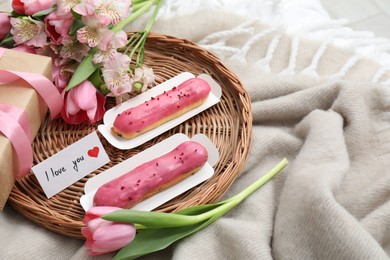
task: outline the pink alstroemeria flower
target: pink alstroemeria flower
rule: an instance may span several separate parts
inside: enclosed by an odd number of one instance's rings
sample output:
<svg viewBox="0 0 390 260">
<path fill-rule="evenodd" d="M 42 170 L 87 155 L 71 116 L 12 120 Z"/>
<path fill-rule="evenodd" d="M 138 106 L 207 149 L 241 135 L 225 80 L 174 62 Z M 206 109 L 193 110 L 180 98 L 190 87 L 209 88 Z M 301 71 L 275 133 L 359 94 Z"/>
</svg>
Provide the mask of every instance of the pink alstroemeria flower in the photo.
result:
<svg viewBox="0 0 390 260">
<path fill-rule="evenodd" d="M 136 88 L 135 90 L 140 91 L 142 92 L 146 90 L 148 86 L 154 84 L 155 82 L 155 75 L 152 68 L 144 66 L 141 67 L 137 68 L 136 68 L 134 72 L 134 79 L 133 77 L 134 84 L 133 82 L 133 87 Z M 137 85 L 141 86 L 141 89 L 137 89 L 136 85 L 137 87 Z"/>
<path fill-rule="evenodd" d="M 78 4 L 77 4 L 71 9 L 74 11 L 77 13 L 78 13 L 83 16 L 92 15 L 94 15 L 96 12 L 96 7 L 98 4 L 98 0 L 83 0 L 78 2 L 80 3 Z"/>
<path fill-rule="evenodd" d="M 120 53 L 115 53 L 112 59 L 109 60 L 103 64 L 102 72 L 105 84 L 107 88 L 112 92 L 107 95 L 112 96 L 119 96 L 125 93 L 131 92 L 132 88 L 131 80 L 129 74 L 129 67 L 131 60 L 128 56 Z"/>
<path fill-rule="evenodd" d="M 87 121 L 90 123 L 96 122 L 102 119 L 105 112 L 104 103 L 105 105 L 105 98 L 103 94 L 97 90 L 90 81 L 84 81 L 69 91 L 63 90 L 61 95 L 62 95 L 64 102 L 63 109 L 61 113 L 62 117 L 66 123 L 71 124 L 78 124 Z"/>
<path fill-rule="evenodd" d="M 82 43 L 87 43 L 89 47 L 94 47 L 98 45 L 100 43 L 101 39 L 105 37 L 104 35 L 110 33 L 110 31 L 107 27 L 107 24 L 104 24 L 103 17 L 98 15 L 92 15 L 90 16 L 83 16 L 82 19 L 83 23 L 87 26 L 85 26 L 81 28 L 77 31 L 77 40 Z"/>
<path fill-rule="evenodd" d="M 98 45 L 98 49 L 99 49 L 95 54 L 93 58 L 93 62 L 96 64 L 104 62 L 106 62 L 111 59 L 116 55 L 117 51 L 118 48 L 123 47 L 126 45 L 127 41 L 127 34 L 122 30 L 115 33 L 113 31 L 109 30 L 108 32 L 104 34 L 101 40 Z"/>
<path fill-rule="evenodd" d="M 88 210 L 82 222 L 87 226 L 82 229 L 82 235 L 86 238 L 85 247 L 90 250 L 90 255 L 97 255 L 104 254 L 110 252 L 115 251 L 125 246 L 131 242 L 134 238 L 136 234 L 136 230 L 132 224 L 113 222 L 104 220 L 100 217 L 114 211 L 121 210 L 121 208 L 113 207 L 101 206 L 103 207 L 94 207 Z"/>
<path fill-rule="evenodd" d="M 57 12 L 59 11 L 54 11 L 45 17 L 44 21 L 45 23 L 45 31 L 47 35 L 51 40 L 53 42 L 57 44 L 62 44 L 63 37 L 69 34 L 70 29 L 74 19 L 72 13 L 70 12 L 67 13 L 62 15 Z"/>
<path fill-rule="evenodd" d="M 116 24 L 122 20 L 123 18 L 128 16 L 130 9 L 131 5 L 131 1 L 129 0 L 98 0 L 98 3 L 96 7 L 96 13 L 106 18 L 108 23 L 107 25 L 111 23 L 115 25 Z"/>
<path fill-rule="evenodd" d="M 59 53 L 61 58 L 66 59 L 72 59 L 78 61 L 76 62 L 81 62 L 82 59 L 86 56 L 87 56 L 90 49 L 87 45 L 74 40 L 74 38 L 68 35 L 64 35 L 66 36 L 63 36 L 62 41 L 63 46 L 61 48 L 60 53 Z"/>
<path fill-rule="evenodd" d="M 57 10 L 60 15 L 62 15 L 68 13 L 72 10 L 84 16 L 89 15 L 93 15 L 95 12 L 95 8 L 97 4 L 97 0 L 57 0 Z"/>
<path fill-rule="evenodd" d="M 56 0 L 12 0 L 12 7 L 16 12 L 20 14 L 31 15 L 35 14 L 35 13 L 49 9 L 56 3 Z"/>
<path fill-rule="evenodd" d="M 26 17 L 22 18 L 11 18 L 10 22 L 12 26 L 11 33 L 17 45 L 24 44 L 28 46 L 43 47 L 46 43 L 47 37 L 44 30 L 44 23 L 40 21 L 31 19 L 30 17 Z"/>
<path fill-rule="evenodd" d="M 7 35 L 11 28 L 10 19 L 10 18 L 8 13 L 0 13 L 0 40 L 5 39 L 3 38 Z"/>
</svg>

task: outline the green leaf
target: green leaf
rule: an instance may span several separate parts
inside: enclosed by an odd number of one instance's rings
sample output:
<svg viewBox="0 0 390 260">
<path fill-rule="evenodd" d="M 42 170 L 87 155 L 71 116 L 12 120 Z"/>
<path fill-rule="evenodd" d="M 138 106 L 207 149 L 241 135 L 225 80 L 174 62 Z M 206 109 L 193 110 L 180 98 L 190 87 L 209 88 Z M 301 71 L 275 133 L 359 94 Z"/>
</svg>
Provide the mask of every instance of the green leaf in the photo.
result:
<svg viewBox="0 0 390 260">
<path fill-rule="evenodd" d="M 23 16 L 25 15 L 15 12 L 17 11 L 12 10 L 10 14 L 11 14 L 11 17 L 18 17 Z"/>
<path fill-rule="evenodd" d="M 114 258 L 114 260 L 125 260 L 134 259 L 139 257 L 150 253 L 159 251 L 166 248 L 175 242 L 196 232 L 206 227 L 218 219 L 219 216 L 215 216 L 206 221 L 201 222 L 193 225 L 180 227 L 167 228 L 151 229 L 143 230 L 137 234 L 134 240 L 129 244 L 120 250 Z"/>
<path fill-rule="evenodd" d="M 100 89 L 100 86 L 104 84 L 105 83 L 102 78 L 101 71 L 98 69 L 94 71 L 88 79 L 96 88 Z"/>
<path fill-rule="evenodd" d="M 51 13 L 57 9 L 57 7 L 55 4 L 54 6 L 48 9 L 44 10 L 43 10 L 32 15 L 32 17 L 36 18 L 47 15 Z"/>
<path fill-rule="evenodd" d="M 10 33 L 8 33 L 0 43 L 0 46 L 6 47 L 13 48 L 15 44 L 15 42 L 13 38 L 13 35 Z"/>
<path fill-rule="evenodd" d="M 82 82 L 87 79 L 88 79 L 88 77 L 94 73 L 97 68 L 93 63 L 92 60 L 93 53 L 85 57 L 81 62 L 70 80 L 66 89 L 68 91 Z"/>
</svg>

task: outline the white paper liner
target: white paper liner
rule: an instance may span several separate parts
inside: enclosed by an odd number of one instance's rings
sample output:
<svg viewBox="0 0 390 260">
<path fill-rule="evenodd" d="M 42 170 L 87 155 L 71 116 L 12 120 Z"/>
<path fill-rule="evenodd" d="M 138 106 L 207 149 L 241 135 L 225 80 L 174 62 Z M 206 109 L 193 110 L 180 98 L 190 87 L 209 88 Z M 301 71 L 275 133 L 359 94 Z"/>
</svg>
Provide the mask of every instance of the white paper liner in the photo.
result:
<svg viewBox="0 0 390 260">
<path fill-rule="evenodd" d="M 203 104 L 189 111 L 184 114 L 161 125 L 132 139 L 126 139 L 116 135 L 111 132 L 111 128 L 118 114 L 128 109 L 136 106 L 164 92 L 169 90 L 187 80 L 195 77 L 194 75 L 188 72 L 184 72 L 152 88 L 145 92 L 140 94 L 129 100 L 107 111 L 104 116 L 103 120 L 104 124 L 98 126 L 99 131 L 107 140 L 110 144 L 119 149 L 130 149 L 138 146 L 167 131 L 208 108 L 218 103 L 222 93 L 221 88 L 217 82 L 212 79 L 208 74 L 200 74 L 197 78 L 201 78 L 207 81 L 211 87 L 211 92 L 210 94 Z"/>
<path fill-rule="evenodd" d="M 208 179 L 214 174 L 214 170 L 212 167 L 217 163 L 219 156 L 218 150 L 208 137 L 202 134 L 197 134 L 190 139 L 189 137 L 183 134 L 176 134 L 122 162 L 92 178 L 87 181 L 84 188 L 85 195 L 81 196 L 80 201 L 81 205 L 86 212 L 93 206 L 93 198 L 98 188 L 104 184 L 130 171 L 140 165 L 163 155 L 169 152 L 185 141 L 192 140 L 200 143 L 208 150 L 208 160 L 204 166 L 199 171 L 171 187 L 162 191 L 147 199 L 139 203 L 132 208 L 133 209 L 148 211 L 152 210 L 175 197 Z"/>
</svg>

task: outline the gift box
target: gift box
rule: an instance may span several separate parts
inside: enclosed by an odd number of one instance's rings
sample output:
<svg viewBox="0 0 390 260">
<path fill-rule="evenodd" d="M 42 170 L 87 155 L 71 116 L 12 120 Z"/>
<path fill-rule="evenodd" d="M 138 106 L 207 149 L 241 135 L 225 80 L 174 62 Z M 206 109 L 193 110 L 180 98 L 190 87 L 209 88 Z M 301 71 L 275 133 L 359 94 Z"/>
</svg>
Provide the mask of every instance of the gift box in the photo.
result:
<svg viewBox="0 0 390 260">
<path fill-rule="evenodd" d="M 29 125 L 27 137 L 31 143 L 46 115 L 48 108 L 41 95 L 24 79 L 18 79 L 11 82 L 0 85 L 0 104 L 6 104 L 23 110 L 27 116 Z M 23 72 L 31 73 L 42 76 L 51 81 L 52 71 L 51 62 L 51 58 L 49 57 L 26 53 L 12 50 L 8 50 L 1 49 L 4 51 L 0 59 L 0 70 Z M 10 140 L 0 132 L 0 182 L 1 186 L 0 193 L 0 211 L 2 210 L 13 187 L 18 166 L 17 156 Z"/>
</svg>

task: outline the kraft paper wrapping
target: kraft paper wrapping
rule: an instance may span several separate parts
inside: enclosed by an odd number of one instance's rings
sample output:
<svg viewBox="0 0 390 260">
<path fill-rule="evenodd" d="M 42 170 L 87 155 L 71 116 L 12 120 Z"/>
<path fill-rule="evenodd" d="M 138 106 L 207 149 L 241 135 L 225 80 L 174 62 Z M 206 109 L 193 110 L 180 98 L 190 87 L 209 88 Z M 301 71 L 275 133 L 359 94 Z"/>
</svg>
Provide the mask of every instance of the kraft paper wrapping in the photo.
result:
<svg viewBox="0 0 390 260">
<path fill-rule="evenodd" d="M 47 106 L 43 100 L 34 89 L 30 87 L 22 80 L 18 80 L 11 83 L 0 85 L 0 103 L 4 103 L 16 106 L 24 110 L 29 118 L 31 132 L 31 136 L 35 137 L 44 119 L 47 112 Z M 0 59 L 0 69 L 5 70 L 12 70 L 39 74 L 44 76 L 51 80 L 52 70 L 50 57 L 37 55 L 11 50 L 7 50 Z M 11 143 L 5 136 L 0 133 L 0 183 L 1 187 L 0 192 L 0 211 L 3 209 L 14 184 L 14 173 L 16 170 L 16 164 L 17 159 Z"/>
</svg>

